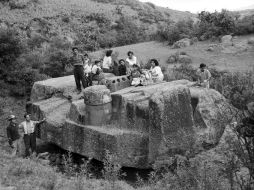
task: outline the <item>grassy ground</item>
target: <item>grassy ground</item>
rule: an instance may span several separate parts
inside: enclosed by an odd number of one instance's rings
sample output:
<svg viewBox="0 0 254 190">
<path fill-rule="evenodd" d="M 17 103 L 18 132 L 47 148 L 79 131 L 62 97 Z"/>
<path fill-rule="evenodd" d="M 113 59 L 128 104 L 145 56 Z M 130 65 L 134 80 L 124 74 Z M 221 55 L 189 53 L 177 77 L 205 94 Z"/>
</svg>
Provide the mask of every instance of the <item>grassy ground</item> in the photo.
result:
<svg viewBox="0 0 254 190">
<path fill-rule="evenodd" d="M 247 40 L 254 35 L 248 36 L 241 36 L 235 41 L 236 47 L 231 47 L 225 48 L 222 52 L 220 51 L 210 52 L 206 50 L 210 44 L 214 44 L 219 42 L 209 42 L 207 41 L 203 42 L 199 42 L 189 47 L 184 48 L 180 49 L 173 49 L 165 43 L 154 42 L 148 42 L 131 45 L 113 48 L 113 50 L 119 53 L 119 58 L 127 58 L 127 51 L 133 51 L 136 56 L 140 60 L 145 63 L 152 58 L 157 58 L 162 66 L 167 65 L 166 60 L 167 62 L 168 57 L 178 51 L 183 51 L 190 55 L 192 59 L 192 66 L 198 67 L 201 62 L 206 63 L 210 67 L 214 67 L 219 70 L 226 70 L 234 72 L 241 71 L 248 71 L 253 68 L 254 64 L 254 46 L 247 46 Z M 93 53 L 93 57 L 99 57 L 103 54 L 101 51 Z M 241 46 L 249 48 L 245 51 L 242 51 Z M 170 66 L 173 67 L 173 65 Z"/>
</svg>

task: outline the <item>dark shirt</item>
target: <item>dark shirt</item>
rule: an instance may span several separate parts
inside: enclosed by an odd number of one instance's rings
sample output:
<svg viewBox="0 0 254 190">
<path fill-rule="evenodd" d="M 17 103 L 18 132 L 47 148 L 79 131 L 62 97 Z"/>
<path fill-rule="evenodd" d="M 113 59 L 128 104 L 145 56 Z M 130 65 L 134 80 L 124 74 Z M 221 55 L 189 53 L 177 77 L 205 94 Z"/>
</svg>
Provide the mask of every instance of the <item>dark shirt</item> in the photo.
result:
<svg viewBox="0 0 254 190">
<path fill-rule="evenodd" d="M 20 136 L 18 130 L 18 124 L 14 123 L 10 123 L 8 127 L 7 128 L 7 136 L 9 140 L 14 141 L 20 138 Z"/>
<path fill-rule="evenodd" d="M 84 60 L 85 62 L 83 55 L 79 54 L 75 55 L 73 55 L 70 59 L 70 61 L 71 65 L 76 66 L 83 66 L 84 64 Z"/>
<path fill-rule="evenodd" d="M 126 75 L 126 66 L 124 65 L 120 65 L 118 69 L 119 71 L 119 76 Z"/>
</svg>

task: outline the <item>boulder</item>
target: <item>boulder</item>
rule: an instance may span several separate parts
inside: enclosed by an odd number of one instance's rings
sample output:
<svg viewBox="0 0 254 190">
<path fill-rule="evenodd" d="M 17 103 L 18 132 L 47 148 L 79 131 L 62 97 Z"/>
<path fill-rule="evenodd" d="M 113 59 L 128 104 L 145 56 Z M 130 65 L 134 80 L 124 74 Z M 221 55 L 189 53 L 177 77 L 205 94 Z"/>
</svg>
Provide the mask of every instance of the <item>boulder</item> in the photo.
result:
<svg viewBox="0 0 254 190">
<path fill-rule="evenodd" d="M 190 56 L 188 55 L 179 55 L 179 57 L 178 62 L 181 63 L 187 64 L 192 63 L 192 60 Z"/>
<path fill-rule="evenodd" d="M 187 38 L 183 38 L 185 39 L 182 39 L 174 43 L 172 47 L 174 49 L 187 47 L 191 45 L 192 44 L 191 39 Z"/>
<path fill-rule="evenodd" d="M 191 150 L 193 145 L 195 144 L 194 119 L 192 114 L 191 99 L 189 88 L 187 86 L 179 85 L 171 85 L 166 88 L 158 90 L 153 94 L 149 100 L 149 119 L 150 123 L 149 128 L 149 160 L 152 162 L 158 158 L 166 155 L 167 156 L 178 154 L 184 154 L 187 150 Z"/>
<path fill-rule="evenodd" d="M 137 87 L 130 87 L 119 90 L 110 94 L 110 90 L 105 86 L 93 86 L 84 90 L 84 100 L 74 97 L 71 102 L 65 95 L 69 90 L 64 83 L 64 78 L 38 82 L 34 86 L 30 109 L 33 119 L 41 119 L 46 116 L 46 121 L 37 128 L 37 136 L 47 142 L 53 143 L 66 150 L 102 161 L 105 159 L 105 153 L 108 151 L 116 156 L 116 162 L 123 166 L 141 168 L 150 168 L 155 161 L 179 154 L 186 154 L 186 152 L 191 152 L 195 153 L 216 145 L 220 139 L 225 127 L 223 120 L 226 112 L 229 107 L 224 97 L 215 90 L 193 87 L 194 83 L 187 80 L 183 80 L 158 83 L 150 85 Z M 47 88 L 50 93 L 45 93 Z M 59 89 L 63 89 L 58 93 Z"/>
<path fill-rule="evenodd" d="M 248 40 L 248 44 L 254 45 L 254 37 L 253 37 L 249 39 Z"/>
<path fill-rule="evenodd" d="M 221 42 L 223 46 L 233 46 L 233 40 L 232 42 L 233 39 L 231 35 L 226 35 L 221 38 Z"/>
<path fill-rule="evenodd" d="M 106 104 L 111 102 L 112 101 L 110 93 L 110 90 L 104 85 L 95 85 L 97 86 L 92 86 L 85 89 L 84 90 L 83 92 L 84 96 L 84 101 L 86 105 L 89 105 L 94 106 Z"/>
</svg>

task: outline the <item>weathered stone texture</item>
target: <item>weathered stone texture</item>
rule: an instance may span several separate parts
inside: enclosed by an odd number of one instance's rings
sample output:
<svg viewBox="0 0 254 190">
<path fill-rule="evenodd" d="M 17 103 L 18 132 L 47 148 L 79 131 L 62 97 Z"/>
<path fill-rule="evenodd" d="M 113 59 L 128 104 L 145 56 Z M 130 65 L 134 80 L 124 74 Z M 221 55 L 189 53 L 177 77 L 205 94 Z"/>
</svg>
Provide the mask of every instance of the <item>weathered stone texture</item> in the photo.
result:
<svg viewBox="0 0 254 190">
<path fill-rule="evenodd" d="M 86 105 L 89 105 L 94 106 L 106 104 L 111 102 L 112 101 L 110 93 L 110 91 L 106 86 L 102 85 L 97 85 L 86 88 L 83 92 L 84 94 L 84 101 Z"/>
</svg>

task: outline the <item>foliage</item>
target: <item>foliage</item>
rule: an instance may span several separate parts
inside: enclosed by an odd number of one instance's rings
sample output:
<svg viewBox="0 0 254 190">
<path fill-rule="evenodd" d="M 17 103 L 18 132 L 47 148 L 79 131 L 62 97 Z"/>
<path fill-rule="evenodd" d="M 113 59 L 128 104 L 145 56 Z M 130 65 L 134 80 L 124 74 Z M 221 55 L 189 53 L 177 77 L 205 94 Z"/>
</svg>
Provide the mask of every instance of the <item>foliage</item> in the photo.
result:
<svg viewBox="0 0 254 190">
<path fill-rule="evenodd" d="M 183 38 L 189 38 L 193 37 L 193 22 L 190 18 L 189 20 L 185 20 L 179 21 L 175 23 L 169 23 L 166 25 L 162 25 L 158 31 L 157 35 L 161 41 L 166 41 L 171 45 L 175 42 Z"/>
<path fill-rule="evenodd" d="M 239 16 L 238 14 L 235 14 L 226 10 L 222 10 L 221 12 L 217 12 L 217 11 L 213 13 L 202 11 L 198 16 L 199 20 L 200 20 L 198 24 L 198 31 L 196 31 L 196 35 L 200 37 L 203 36 L 205 37 L 202 39 L 208 39 L 212 37 L 213 36 L 227 35 L 228 34 L 234 33 L 235 29 L 235 23 Z"/>
</svg>

